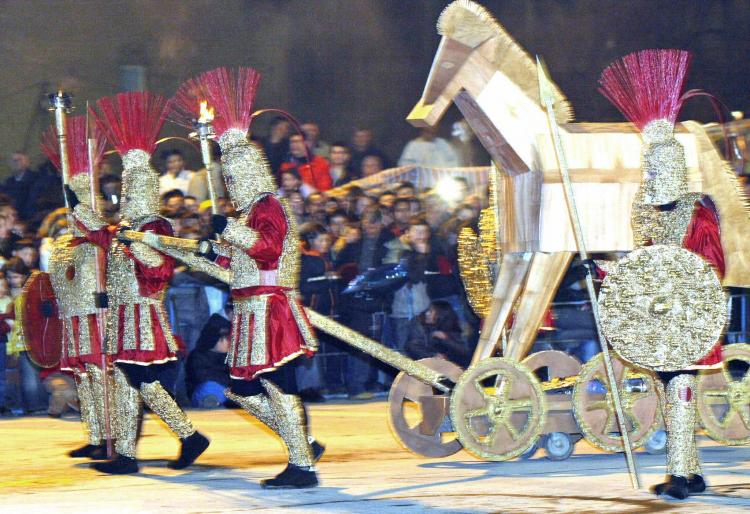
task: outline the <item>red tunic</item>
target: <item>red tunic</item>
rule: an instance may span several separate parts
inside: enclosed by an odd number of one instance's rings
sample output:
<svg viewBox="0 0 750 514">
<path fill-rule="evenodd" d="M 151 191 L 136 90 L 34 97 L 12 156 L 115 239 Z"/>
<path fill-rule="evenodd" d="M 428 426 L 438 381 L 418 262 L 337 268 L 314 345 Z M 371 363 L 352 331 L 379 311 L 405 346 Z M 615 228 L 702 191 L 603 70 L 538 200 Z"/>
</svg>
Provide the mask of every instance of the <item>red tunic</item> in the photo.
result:
<svg viewBox="0 0 750 514">
<path fill-rule="evenodd" d="M 253 204 L 245 225 L 254 230 L 258 237 L 248 250 L 233 246 L 233 252 L 242 251 L 254 261 L 258 269 L 259 285 L 238 288 L 234 283 L 231 292 L 235 303 L 232 332 L 232 345 L 228 355 L 231 378 L 251 380 L 263 373 L 269 372 L 303 354 L 312 355 L 317 346 L 312 329 L 303 309 L 295 287 L 296 278 L 280 277 L 286 274 L 296 274 L 299 257 L 296 253 L 297 238 L 295 233 L 287 239 L 289 228 L 283 206 L 275 196 L 267 195 Z M 283 253 L 294 251 L 294 262 L 287 261 L 283 264 L 294 269 L 279 269 Z M 222 265 L 235 264 L 224 258 L 219 261 Z M 256 315 L 264 316 L 263 320 L 256 321 Z M 294 249 L 290 248 L 290 244 L 296 245 Z"/>
<path fill-rule="evenodd" d="M 128 261 L 132 261 L 139 294 L 142 300 L 131 303 L 117 303 L 117 291 L 109 291 L 110 301 L 108 316 L 109 353 L 114 355 L 114 361 L 148 365 L 162 363 L 176 359 L 177 346 L 163 306 L 163 295 L 173 274 L 175 262 L 172 257 L 160 253 L 162 263 L 157 266 L 150 266 L 138 259 L 130 248 L 115 239 L 117 227 L 112 226 L 87 233 L 87 239 L 106 250 L 111 260 L 110 248 L 113 244 L 117 245 L 115 251 L 122 252 Z M 150 231 L 160 235 L 173 236 L 173 231 L 170 223 L 163 219 L 157 219 L 134 228 L 143 232 Z M 111 282 L 108 277 L 108 288 Z M 129 312 L 132 308 L 132 319 Z"/>
</svg>

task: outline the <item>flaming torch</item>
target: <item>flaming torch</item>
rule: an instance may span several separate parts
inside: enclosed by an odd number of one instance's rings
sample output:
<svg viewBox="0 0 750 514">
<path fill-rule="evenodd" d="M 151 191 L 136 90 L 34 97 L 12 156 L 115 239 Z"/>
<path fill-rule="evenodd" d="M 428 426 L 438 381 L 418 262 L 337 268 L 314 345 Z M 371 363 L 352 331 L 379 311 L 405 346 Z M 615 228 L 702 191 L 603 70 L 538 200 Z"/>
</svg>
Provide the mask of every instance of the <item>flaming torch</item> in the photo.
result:
<svg viewBox="0 0 750 514">
<path fill-rule="evenodd" d="M 208 101 L 200 101 L 200 116 L 195 122 L 195 126 L 196 132 L 192 133 L 191 137 L 199 139 L 203 163 L 206 169 L 208 190 L 211 203 L 211 208 L 212 214 L 219 214 L 218 209 L 217 196 L 215 191 L 210 146 L 210 140 L 214 139 L 215 133 L 212 124 L 214 117 L 214 109 L 208 107 Z"/>
</svg>

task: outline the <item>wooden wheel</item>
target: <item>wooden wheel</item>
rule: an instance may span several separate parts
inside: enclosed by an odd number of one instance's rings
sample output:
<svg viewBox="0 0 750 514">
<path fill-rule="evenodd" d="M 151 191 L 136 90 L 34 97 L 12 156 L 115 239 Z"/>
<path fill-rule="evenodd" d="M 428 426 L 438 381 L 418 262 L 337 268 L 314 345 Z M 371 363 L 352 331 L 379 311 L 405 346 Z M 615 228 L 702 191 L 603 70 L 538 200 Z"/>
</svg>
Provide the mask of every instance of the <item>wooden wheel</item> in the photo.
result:
<svg viewBox="0 0 750 514">
<path fill-rule="evenodd" d="M 707 433 L 712 439 L 727 445 L 742 445 L 750 443 L 750 372 L 745 372 L 743 376 L 732 377 L 727 364 L 731 361 L 742 361 L 750 365 L 750 344 L 733 344 L 723 347 L 723 365 L 721 369 L 704 371 L 699 376 L 697 388 L 697 406 L 701 422 Z"/>
<path fill-rule="evenodd" d="M 580 373 L 582 365 L 578 359 L 567 353 L 557 350 L 546 350 L 529 355 L 521 363 L 532 372 L 538 375 L 546 375 L 546 380 L 550 380 L 554 378 L 563 378 L 577 375 Z M 546 373 L 543 369 L 546 368 Z"/>
<path fill-rule="evenodd" d="M 600 353 L 584 365 L 580 376 L 573 389 L 573 409 L 575 418 L 585 439 L 593 445 L 603 450 L 614 452 L 624 451 L 614 406 L 609 387 L 605 368 L 603 354 Z M 621 360 L 616 354 L 612 353 L 614 373 L 618 384 L 625 419 L 632 447 L 637 448 L 644 444 L 660 424 L 660 400 L 656 378 L 647 371 Z"/>
<path fill-rule="evenodd" d="M 449 422 L 448 413 L 449 395 L 437 394 L 432 387 L 400 371 L 394 380 L 389 393 L 389 423 L 395 436 L 405 448 L 417 454 L 429 457 L 446 457 L 459 451 L 462 446 L 453 433 Z M 446 360 L 437 358 L 429 358 L 418 361 L 456 382 L 463 371 L 460 367 Z"/>
<path fill-rule="evenodd" d="M 528 369 L 512 360 L 504 358 L 489 358 L 481 361 L 463 373 L 454 388 L 450 403 L 451 419 L 459 440 L 467 450 L 478 457 L 488 460 L 501 461 L 519 456 L 534 445 L 545 423 L 546 415 L 545 399 L 538 380 Z"/>
</svg>

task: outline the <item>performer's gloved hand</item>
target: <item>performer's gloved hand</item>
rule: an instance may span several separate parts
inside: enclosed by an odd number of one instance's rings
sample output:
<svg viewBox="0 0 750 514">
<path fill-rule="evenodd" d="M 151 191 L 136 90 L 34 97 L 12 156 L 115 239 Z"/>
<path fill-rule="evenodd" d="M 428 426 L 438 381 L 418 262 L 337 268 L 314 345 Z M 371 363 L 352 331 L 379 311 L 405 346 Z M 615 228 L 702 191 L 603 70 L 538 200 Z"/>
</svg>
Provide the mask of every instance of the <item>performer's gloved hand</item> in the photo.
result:
<svg viewBox="0 0 750 514">
<path fill-rule="evenodd" d="M 104 309 L 108 308 L 108 294 L 105 292 L 98 293 L 94 293 L 95 306 L 99 309 Z"/>
<path fill-rule="evenodd" d="M 45 299 L 40 303 L 40 307 L 41 313 L 45 318 L 51 318 L 54 314 L 54 305 L 51 300 Z"/>
<path fill-rule="evenodd" d="M 68 205 L 70 209 L 74 209 L 80 202 L 76 194 L 69 185 L 66 184 L 64 187 L 64 194 Z"/>
<path fill-rule="evenodd" d="M 208 238 L 204 238 L 200 240 L 199 249 L 196 253 L 197 255 L 205 258 L 213 262 L 218 258 L 218 254 L 214 251 L 212 241 Z"/>
<path fill-rule="evenodd" d="M 117 240 L 126 246 L 129 247 L 132 242 L 126 238 L 124 232 L 132 229 L 131 228 L 131 227 L 125 225 L 118 227 L 117 234 Z"/>
<path fill-rule="evenodd" d="M 211 215 L 211 224 L 215 233 L 216 233 L 217 237 L 220 236 L 227 226 L 228 220 L 226 216 L 217 214 Z"/>
</svg>

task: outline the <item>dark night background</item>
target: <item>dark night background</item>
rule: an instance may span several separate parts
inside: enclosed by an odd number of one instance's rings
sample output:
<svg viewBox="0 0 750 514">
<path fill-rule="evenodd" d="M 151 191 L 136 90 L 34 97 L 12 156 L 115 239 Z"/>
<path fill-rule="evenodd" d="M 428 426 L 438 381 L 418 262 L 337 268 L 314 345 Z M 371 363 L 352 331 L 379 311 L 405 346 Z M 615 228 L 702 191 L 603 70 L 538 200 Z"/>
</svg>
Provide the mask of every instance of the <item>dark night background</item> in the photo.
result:
<svg viewBox="0 0 750 514">
<path fill-rule="evenodd" d="M 122 86 L 121 65 L 144 65 L 147 88 L 170 96 L 183 79 L 216 66 L 251 65 L 264 74 L 256 106 L 288 109 L 302 121 L 317 120 L 325 140 L 348 138 L 355 126 L 369 126 L 392 156 L 397 157 L 404 143 L 416 133 L 403 119 L 420 96 L 438 41 L 434 25 L 446 0 L 161 0 L 123 0 L 35 1 L 13 0 L 0 2 L 0 152 L 5 172 L 7 155 L 13 150 L 25 148 L 38 160 L 38 136 L 50 119 L 39 103 L 42 92 L 61 86 L 74 93 L 81 113 L 86 102 L 118 91 Z M 722 98 L 732 110 L 750 110 L 747 57 L 750 53 L 750 0 L 674 0 L 670 1 L 552 0 L 522 1 L 483 0 L 485 5 L 529 53 L 543 55 L 553 76 L 572 102 L 578 121 L 619 121 L 618 113 L 596 92 L 596 78 L 610 61 L 631 51 L 652 47 L 677 47 L 693 51 L 695 56 L 688 86 L 704 88 Z M 688 105 L 683 117 L 711 121 L 715 118 L 704 99 Z"/>
</svg>

